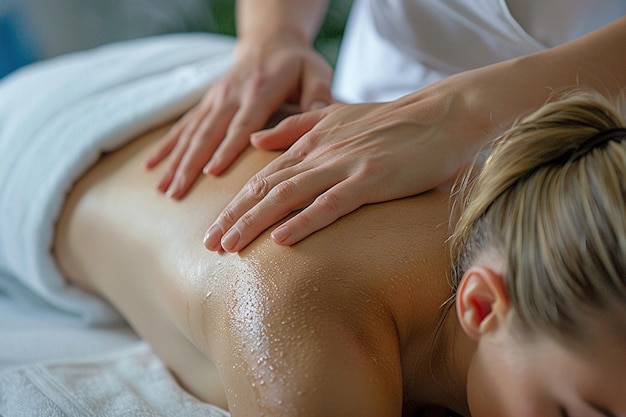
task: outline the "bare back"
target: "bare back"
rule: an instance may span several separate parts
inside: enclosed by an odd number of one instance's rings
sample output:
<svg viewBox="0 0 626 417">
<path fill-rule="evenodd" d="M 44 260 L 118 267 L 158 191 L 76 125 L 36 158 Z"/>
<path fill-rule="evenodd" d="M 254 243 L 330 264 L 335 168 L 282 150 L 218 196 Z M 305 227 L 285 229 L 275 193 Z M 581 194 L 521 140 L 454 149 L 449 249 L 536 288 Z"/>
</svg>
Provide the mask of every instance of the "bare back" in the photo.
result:
<svg viewBox="0 0 626 417">
<path fill-rule="evenodd" d="M 104 297 L 115 306 L 170 367 L 183 386 L 198 397 L 229 409 L 235 415 L 293 415 L 304 409 L 324 415 L 401 415 L 404 391 L 410 384 L 402 377 L 426 361 L 441 303 L 449 296 L 445 239 L 448 232 L 448 190 L 434 191 L 418 197 L 364 207 L 292 247 L 275 246 L 266 232 L 240 254 L 212 253 L 203 248 L 202 239 L 207 228 L 247 179 L 277 155 L 249 149 L 223 177 L 203 177 L 184 201 L 165 199 L 150 186 L 159 174 L 142 169 L 146 155 L 167 130 L 167 126 L 147 134 L 103 159 L 74 186 L 56 230 L 55 254 L 69 280 Z"/>
</svg>

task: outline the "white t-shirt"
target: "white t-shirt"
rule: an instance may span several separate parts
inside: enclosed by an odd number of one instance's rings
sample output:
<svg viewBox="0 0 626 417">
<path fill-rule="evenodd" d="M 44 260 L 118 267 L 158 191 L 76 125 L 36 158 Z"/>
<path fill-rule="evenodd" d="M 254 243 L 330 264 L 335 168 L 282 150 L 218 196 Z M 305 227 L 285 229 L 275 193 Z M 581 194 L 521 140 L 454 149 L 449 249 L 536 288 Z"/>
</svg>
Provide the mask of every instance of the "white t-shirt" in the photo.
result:
<svg viewBox="0 0 626 417">
<path fill-rule="evenodd" d="M 543 50 L 579 37 L 626 14 L 626 1 L 622 0 L 355 0 L 338 59 L 334 83 L 334 93 L 337 98 L 351 102 L 391 100 L 414 91 L 448 75 Z"/>
</svg>

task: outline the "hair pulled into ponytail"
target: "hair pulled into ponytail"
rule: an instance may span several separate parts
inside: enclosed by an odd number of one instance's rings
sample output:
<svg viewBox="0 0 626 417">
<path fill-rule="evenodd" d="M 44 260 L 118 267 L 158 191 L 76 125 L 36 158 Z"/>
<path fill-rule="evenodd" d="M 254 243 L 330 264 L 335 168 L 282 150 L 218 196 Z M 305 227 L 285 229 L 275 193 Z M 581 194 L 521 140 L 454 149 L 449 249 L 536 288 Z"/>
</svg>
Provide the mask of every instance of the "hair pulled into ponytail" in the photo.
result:
<svg viewBox="0 0 626 417">
<path fill-rule="evenodd" d="M 604 311 L 619 312 L 622 327 L 626 324 L 626 193 L 626 132 L 624 119 L 609 101 L 598 94 L 587 91 L 576 91 L 548 103 L 522 120 L 496 141 L 484 166 L 465 194 L 464 208 L 451 239 L 453 270 L 453 285 L 455 289 L 466 270 L 483 254 L 493 252 L 502 257 L 506 264 L 505 281 L 515 316 L 525 328 L 541 329 L 559 337 L 572 338 L 583 336 L 581 322 L 592 312 Z"/>
</svg>

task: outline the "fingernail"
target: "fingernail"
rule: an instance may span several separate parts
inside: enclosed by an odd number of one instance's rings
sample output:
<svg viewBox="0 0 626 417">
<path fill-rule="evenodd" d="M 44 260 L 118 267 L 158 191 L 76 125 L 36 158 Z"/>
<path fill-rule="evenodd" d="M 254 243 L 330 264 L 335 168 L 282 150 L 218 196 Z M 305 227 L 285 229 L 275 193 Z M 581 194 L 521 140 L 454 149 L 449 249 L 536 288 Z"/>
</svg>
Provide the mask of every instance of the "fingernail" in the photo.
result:
<svg viewBox="0 0 626 417">
<path fill-rule="evenodd" d="M 284 225 L 273 231 L 271 235 L 274 240 L 275 241 L 279 243 L 284 241 L 291 236 L 291 232 L 288 226 Z"/>
<path fill-rule="evenodd" d="M 222 236 L 222 232 L 221 227 L 214 223 L 209 229 L 205 235 L 204 240 L 204 244 L 208 249 L 215 250 L 215 246 L 219 243 L 220 239 Z"/>
<path fill-rule="evenodd" d="M 164 192 L 166 191 L 164 188 L 161 180 L 156 180 L 158 181 L 154 181 L 153 186 L 154 188 L 160 192 Z"/>
<path fill-rule="evenodd" d="M 169 187 L 165 195 L 169 198 L 176 200 L 180 198 L 180 189 L 179 191 L 178 187 Z"/>
<path fill-rule="evenodd" d="M 183 178 L 179 178 L 171 183 L 168 188 L 166 195 L 167 197 L 178 200 L 179 199 L 184 195 L 183 191 L 185 186 L 185 179 Z"/>
<path fill-rule="evenodd" d="M 328 106 L 328 103 L 321 101 L 315 101 L 311 103 L 309 107 L 310 110 L 316 110 L 321 109 Z"/>
<path fill-rule="evenodd" d="M 210 172 L 212 168 L 212 164 L 211 163 L 207 163 L 204 167 L 203 170 L 203 174 L 208 175 Z"/>
<path fill-rule="evenodd" d="M 235 246 L 238 242 L 240 238 L 240 234 L 238 230 L 237 229 L 233 227 L 226 234 L 221 240 L 221 244 L 224 249 L 224 250 L 231 251 L 233 250 Z"/>
</svg>

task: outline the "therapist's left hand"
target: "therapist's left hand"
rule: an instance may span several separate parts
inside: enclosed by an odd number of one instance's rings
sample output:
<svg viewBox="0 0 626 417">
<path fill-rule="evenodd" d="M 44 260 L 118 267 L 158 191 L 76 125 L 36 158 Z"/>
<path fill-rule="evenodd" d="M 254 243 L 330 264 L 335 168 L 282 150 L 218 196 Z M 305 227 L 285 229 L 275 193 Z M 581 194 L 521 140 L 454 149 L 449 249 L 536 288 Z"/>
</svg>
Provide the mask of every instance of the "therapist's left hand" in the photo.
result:
<svg viewBox="0 0 626 417">
<path fill-rule="evenodd" d="M 288 34 L 280 34 L 265 37 L 260 36 L 249 39 L 239 38 L 235 50 L 235 63 L 227 72 L 207 89 L 201 101 L 173 126 L 146 162 L 146 168 L 151 169 L 162 163 L 167 165 L 155 185 L 156 189 L 175 199 L 183 198 L 191 188 L 200 173 L 221 175 L 249 145 L 250 134 L 268 125 L 282 108 L 289 104 L 299 112 L 326 105 L 331 99 L 330 86 L 332 70 L 324 58 L 306 41 L 299 40 Z"/>
<path fill-rule="evenodd" d="M 293 211 L 303 209 L 272 232 L 272 238 L 278 244 L 291 245 L 365 204 L 386 201 L 417 194 L 433 188 L 452 176 L 462 164 L 466 150 L 454 151 L 453 142 L 442 127 L 443 114 L 437 113 L 429 99 L 417 104 L 424 112 L 421 117 L 415 117 L 416 104 L 408 105 L 404 102 L 353 104 L 334 104 L 326 108 L 287 118 L 274 128 L 256 133 L 251 137 L 254 146 L 266 149 L 281 149 L 292 145 L 288 150 L 251 178 L 219 216 L 206 234 L 204 243 L 208 250 L 240 251 L 266 229 Z"/>
</svg>

